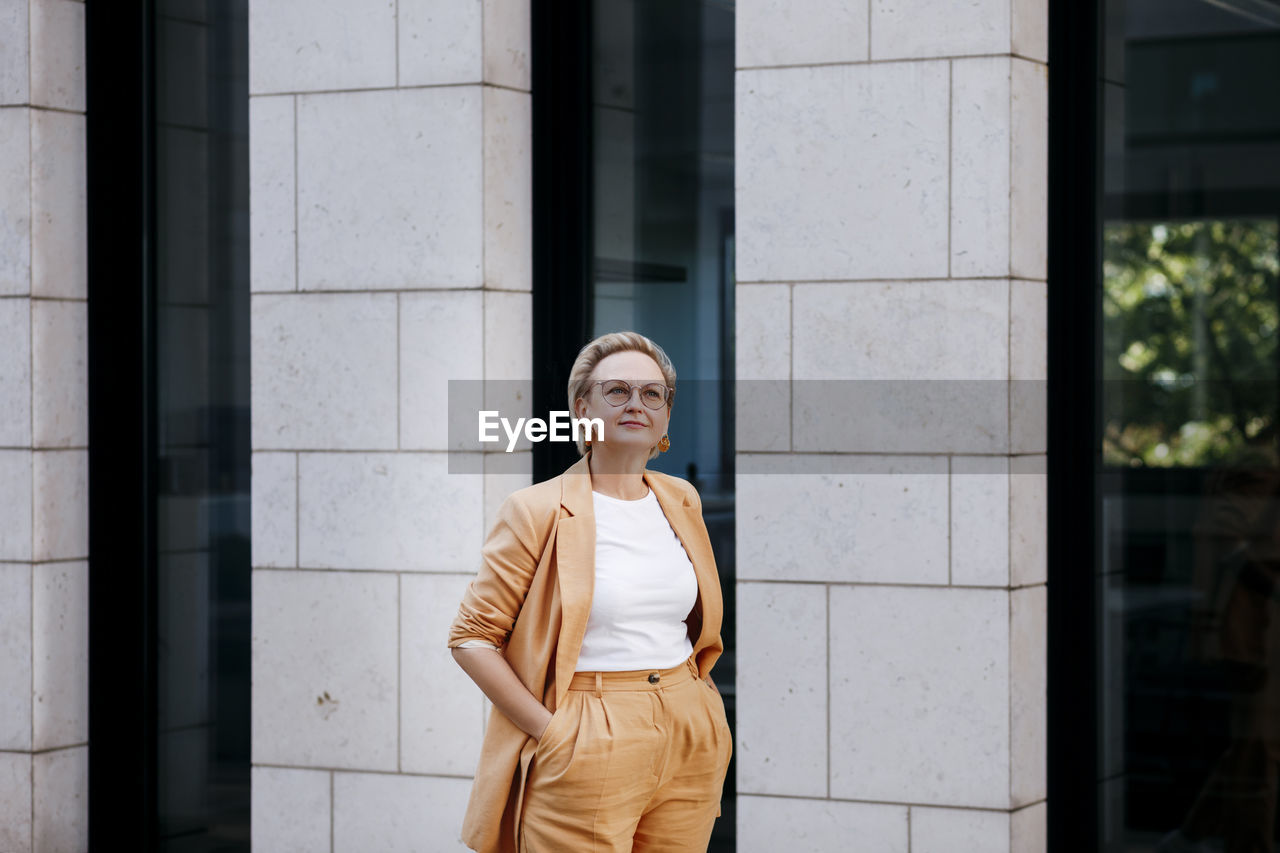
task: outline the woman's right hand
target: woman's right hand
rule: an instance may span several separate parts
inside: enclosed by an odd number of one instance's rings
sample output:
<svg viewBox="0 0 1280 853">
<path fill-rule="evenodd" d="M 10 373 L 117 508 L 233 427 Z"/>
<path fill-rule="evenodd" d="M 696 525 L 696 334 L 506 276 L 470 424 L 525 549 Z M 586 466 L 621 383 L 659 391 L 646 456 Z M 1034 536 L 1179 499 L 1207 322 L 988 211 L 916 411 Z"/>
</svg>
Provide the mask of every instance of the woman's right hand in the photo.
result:
<svg viewBox="0 0 1280 853">
<path fill-rule="evenodd" d="M 525 686 L 511 668 L 505 657 L 498 650 L 482 647 L 452 648 L 453 658 L 472 679 L 495 707 L 519 728 L 531 736 L 539 739 L 550 721 L 552 714 Z"/>
</svg>

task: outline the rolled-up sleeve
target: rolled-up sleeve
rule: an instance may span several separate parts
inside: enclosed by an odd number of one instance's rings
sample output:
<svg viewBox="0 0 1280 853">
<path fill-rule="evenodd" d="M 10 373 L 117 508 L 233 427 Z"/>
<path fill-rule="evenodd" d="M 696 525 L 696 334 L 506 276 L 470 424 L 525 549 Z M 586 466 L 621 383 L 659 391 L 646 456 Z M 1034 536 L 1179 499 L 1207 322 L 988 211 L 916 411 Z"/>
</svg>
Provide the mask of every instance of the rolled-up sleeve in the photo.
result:
<svg viewBox="0 0 1280 853">
<path fill-rule="evenodd" d="M 448 648 L 456 648 L 477 640 L 501 648 L 508 638 L 528 592 L 539 560 L 542 547 L 538 540 L 533 522 L 527 507 L 513 494 L 504 501 L 482 548 L 482 562 L 476 577 L 469 584 L 448 634 Z"/>
</svg>

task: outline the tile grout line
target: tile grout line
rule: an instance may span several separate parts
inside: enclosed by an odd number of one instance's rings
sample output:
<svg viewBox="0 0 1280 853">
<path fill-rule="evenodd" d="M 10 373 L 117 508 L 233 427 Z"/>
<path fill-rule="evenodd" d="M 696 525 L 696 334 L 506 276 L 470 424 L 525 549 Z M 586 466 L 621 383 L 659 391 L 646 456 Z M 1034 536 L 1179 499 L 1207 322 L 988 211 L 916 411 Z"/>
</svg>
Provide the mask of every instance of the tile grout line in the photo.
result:
<svg viewBox="0 0 1280 853">
<path fill-rule="evenodd" d="M 397 596 L 396 600 L 397 618 L 397 742 L 397 773 L 402 772 L 402 754 L 403 750 L 402 729 L 402 693 L 403 677 L 402 654 L 403 641 L 402 634 L 402 614 L 403 608 L 402 573 L 396 572 L 396 578 Z"/>
<path fill-rule="evenodd" d="M 953 141 L 954 105 L 953 61 L 948 60 L 947 66 L 948 76 L 948 132 L 947 195 L 947 279 L 952 278 L 952 258 L 953 254 L 952 229 L 952 221 L 954 217 L 953 192 L 952 188 L 955 158 Z"/>
<path fill-rule="evenodd" d="M 302 565 L 300 553 L 300 453 L 296 451 L 293 453 L 294 459 L 295 509 L 294 513 L 295 541 L 294 569 L 300 569 Z"/>
<path fill-rule="evenodd" d="M 295 92 L 292 96 L 293 116 L 293 181 L 294 255 L 294 293 L 301 292 L 300 283 L 299 246 L 299 178 L 298 173 L 299 153 L 298 124 L 299 96 Z"/>
</svg>

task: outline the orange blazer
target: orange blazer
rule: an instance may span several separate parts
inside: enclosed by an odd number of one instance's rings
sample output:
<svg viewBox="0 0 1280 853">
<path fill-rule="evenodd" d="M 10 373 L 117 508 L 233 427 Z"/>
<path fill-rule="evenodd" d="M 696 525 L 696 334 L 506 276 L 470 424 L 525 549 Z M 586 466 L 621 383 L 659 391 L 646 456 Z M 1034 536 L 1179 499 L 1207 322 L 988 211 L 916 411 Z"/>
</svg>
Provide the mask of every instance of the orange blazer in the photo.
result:
<svg viewBox="0 0 1280 853">
<path fill-rule="evenodd" d="M 472 638 L 491 642 L 500 647 L 518 678 L 553 712 L 562 700 L 574 674 L 591 607 L 594 581 L 595 525 L 588 453 L 558 477 L 513 492 L 504 502 L 482 548 L 482 565 L 464 596 L 448 635 L 450 649 Z M 495 708 L 491 712 L 464 821 L 462 840 L 480 853 L 515 853 L 525 776 L 537 742 Z M 720 635 L 724 606 L 717 568 L 702 514 L 699 494 L 686 480 L 646 469 L 643 475 L 692 562 L 698 581 L 698 597 L 687 621 L 699 674 L 706 679 L 724 647 Z"/>
</svg>

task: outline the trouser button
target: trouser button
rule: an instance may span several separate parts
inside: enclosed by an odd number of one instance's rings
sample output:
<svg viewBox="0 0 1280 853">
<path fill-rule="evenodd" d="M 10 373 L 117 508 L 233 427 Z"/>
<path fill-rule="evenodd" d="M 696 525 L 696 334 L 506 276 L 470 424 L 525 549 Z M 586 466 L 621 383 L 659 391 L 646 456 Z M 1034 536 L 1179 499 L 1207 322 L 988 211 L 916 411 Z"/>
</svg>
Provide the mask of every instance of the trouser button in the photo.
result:
<svg viewBox="0 0 1280 853">
<path fill-rule="evenodd" d="M 660 680 L 660 676 L 657 672 L 649 673 L 648 679 L 649 683 L 653 684 L 657 684 Z"/>
</svg>

